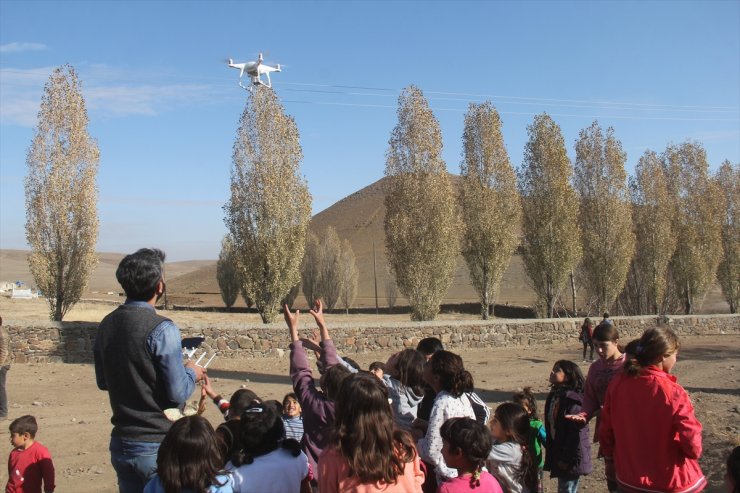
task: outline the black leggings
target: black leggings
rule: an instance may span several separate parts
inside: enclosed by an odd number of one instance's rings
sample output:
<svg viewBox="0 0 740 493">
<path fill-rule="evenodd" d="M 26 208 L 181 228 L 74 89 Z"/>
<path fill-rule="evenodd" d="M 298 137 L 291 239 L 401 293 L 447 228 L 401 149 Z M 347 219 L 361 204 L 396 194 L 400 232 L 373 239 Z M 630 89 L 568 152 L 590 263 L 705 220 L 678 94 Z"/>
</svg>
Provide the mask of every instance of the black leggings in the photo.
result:
<svg viewBox="0 0 740 493">
<path fill-rule="evenodd" d="M 593 342 L 583 342 L 583 357 L 584 361 L 586 359 L 586 355 L 587 347 L 590 347 L 590 355 L 589 359 L 593 360 L 594 346 Z"/>
</svg>

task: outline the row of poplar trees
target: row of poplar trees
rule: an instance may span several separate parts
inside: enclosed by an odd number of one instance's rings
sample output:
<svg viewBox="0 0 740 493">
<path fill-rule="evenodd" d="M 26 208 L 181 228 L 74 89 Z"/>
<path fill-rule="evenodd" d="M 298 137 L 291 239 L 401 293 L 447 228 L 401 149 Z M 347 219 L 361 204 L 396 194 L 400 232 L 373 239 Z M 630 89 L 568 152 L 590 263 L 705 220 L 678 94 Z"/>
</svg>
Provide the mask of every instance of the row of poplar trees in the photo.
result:
<svg viewBox="0 0 740 493">
<path fill-rule="evenodd" d="M 504 146 L 499 115 L 491 103 L 471 104 L 465 118 L 461 190 L 455 190 L 441 155 L 442 143 L 440 128 L 421 91 L 411 85 L 399 96 L 398 123 L 391 135 L 386 160 L 386 251 L 398 288 L 410 303 L 413 320 L 433 319 L 452 280 L 457 254 L 462 253 L 469 267 L 471 281 L 480 295 L 482 316 L 488 318 L 501 279 L 515 250 L 519 247 L 542 314 L 552 316 L 568 279 L 587 293 L 587 303 L 600 310 L 617 303 L 628 313 L 693 312 L 716 275 L 733 314 L 740 298 L 740 225 L 738 218 L 740 171 L 725 161 L 714 178 L 709 175 L 705 150 L 695 142 L 669 146 L 661 155 L 647 150 L 637 165 L 635 176 L 627 180 L 624 168 L 626 156 L 612 129 L 602 130 L 596 123 L 581 131 L 576 147 L 575 167 L 569 162 L 561 130 L 547 114 L 539 115 L 528 128 L 529 139 L 521 168 L 515 172 Z M 357 274 L 349 244 L 329 248 L 325 243 L 340 244 L 334 232 L 310 239 L 311 197 L 299 167 L 302 156 L 297 126 L 270 89 L 259 85 L 251 92 L 239 125 L 233 151 L 230 198 L 224 209 L 228 232 L 222 253 L 236 273 L 234 290 L 256 306 L 264 322 L 273 321 L 283 304 L 296 298 L 302 278 L 307 302 L 320 297 L 349 306 L 356 290 Z M 87 131 L 88 119 L 78 77 L 70 65 L 54 70 L 45 87 L 33 140 L 27 154 L 28 174 L 25 181 L 27 240 L 31 248 L 29 268 L 49 303 L 51 318 L 59 321 L 80 298 L 97 261 L 95 252 L 98 230 L 96 177 L 99 159 L 99 148 Z M 346 286 L 319 270 L 312 278 L 309 269 L 326 262 L 344 271 L 338 278 L 351 280 Z"/>
<path fill-rule="evenodd" d="M 669 146 L 661 155 L 649 150 L 639 159 L 635 176 L 628 179 L 625 170 L 626 154 L 611 127 L 604 131 L 596 122 L 581 131 L 575 145 L 575 164 L 571 164 L 560 128 L 548 114 L 537 115 L 527 129 L 528 135 L 522 166 L 514 171 L 502 139 L 500 116 L 491 103 L 471 104 L 465 116 L 460 191 L 454 188 L 441 156 L 442 142 L 439 126 L 420 89 L 410 86 L 399 97 L 398 122 L 391 136 L 385 171 L 387 178 L 385 231 L 388 256 L 400 290 L 408 298 L 414 320 L 433 319 L 454 275 L 456 255 L 462 252 L 481 303 L 482 317 L 488 319 L 500 281 L 515 251 L 519 247 L 527 277 L 537 297 L 539 314 L 553 317 L 569 280 L 575 313 L 577 292 L 585 292 L 588 311 L 605 312 L 617 303 L 621 313 L 638 314 L 691 313 L 700 304 L 716 275 L 733 314 L 740 299 L 740 169 L 724 161 L 715 177 L 709 175 L 706 153 L 700 144 L 692 142 Z"/>
</svg>

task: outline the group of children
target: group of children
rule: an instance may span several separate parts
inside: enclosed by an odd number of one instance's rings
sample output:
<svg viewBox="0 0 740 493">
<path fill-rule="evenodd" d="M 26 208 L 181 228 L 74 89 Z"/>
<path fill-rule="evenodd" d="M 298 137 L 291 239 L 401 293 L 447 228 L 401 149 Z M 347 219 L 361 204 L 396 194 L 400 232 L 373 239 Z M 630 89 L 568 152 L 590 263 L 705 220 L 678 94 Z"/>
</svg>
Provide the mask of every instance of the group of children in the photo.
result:
<svg viewBox="0 0 740 493">
<path fill-rule="evenodd" d="M 605 463 L 608 491 L 690 493 L 702 491 L 707 484 L 697 461 L 701 453 L 701 428 L 687 394 L 671 374 L 679 347 L 677 335 L 667 327 L 650 329 L 622 350 L 617 329 L 612 323 L 602 323 L 590 334 L 598 356 L 585 377 L 577 364 L 563 359 L 553 364 L 543 418 L 539 418 L 536 397 L 528 387 L 490 412 L 473 390 L 474 381 L 459 355 L 444 350 L 438 338 L 423 339 L 416 348 L 395 353 L 387 363 L 374 362 L 368 371 L 359 370 L 354 362 L 339 358 L 323 317 L 320 301 L 309 311 L 320 331 L 312 340 L 298 337 L 299 313 L 283 309 L 291 340 L 290 374 L 294 389 L 281 402 L 265 401 L 247 389 L 237 390 L 228 401 L 215 393 L 206 377 L 202 390 L 224 414 L 224 421 L 215 428 L 199 414 L 177 419 L 159 448 L 156 474 L 144 489 L 145 493 L 347 492 L 532 493 L 543 491 L 545 470 L 558 481 L 558 493 L 577 493 L 580 477 L 592 471 L 588 422 L 596 417 L 595 442 Z M 34 440 L 37 422 L 27 415 L 10 423 L 12 447 L 7 492 L 42 491 L 54 491 L 53 465 L 48 451 Z M 728 492 L 738 493 L 740 446 L 728 458 Z M 320 371 L 320 389 L 316 387 L 305 349 L 316 350 Z"/>
</svg>

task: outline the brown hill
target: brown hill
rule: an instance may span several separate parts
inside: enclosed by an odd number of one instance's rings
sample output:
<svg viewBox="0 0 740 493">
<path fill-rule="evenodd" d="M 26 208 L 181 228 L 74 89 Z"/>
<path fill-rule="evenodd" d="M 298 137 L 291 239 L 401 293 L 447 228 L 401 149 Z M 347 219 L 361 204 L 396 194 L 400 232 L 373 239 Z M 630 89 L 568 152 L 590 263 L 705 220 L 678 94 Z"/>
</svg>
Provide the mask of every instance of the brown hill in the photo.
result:
<svg viewBox="0 0 740 493">
<path fill-rule="evenodd" d="M 359 272 L 359 280 L 357 306 L 374 306 L 373 247 L 375 251 L 379 306 L 386 306 L 385 286 L 389 279 L 388 264 L 386 257 L 383 225 L 385 213 L 383 189 L 386 177 L 343 199 L 313 217 L 310 229 L 320 235 L 328 226 L 333 226 L 341 238 L 349 240 L 356 256 Z M 534 294 L 526 284 L 520 259 L 514 257 L 503 279 L 498 302 L 522 305 L 528 305 L 534 303 Z M 453 282 L 445 298 L 445 303 L 457 303 L 467 301 L 477 301 L 477 296 L 469 281 L 468 272 L 462 257 L 458 257 L 457 266 Z M 459 184 L 459 177 L 452 176 L 455 185 Z"/>
<path fill-rule="evenodd" d="M 385 287 L 389 277 L 385 252 L 383 224 L 385 212 L 383 190 L 385 178 L 376 182 L 344 198 L 313 217 L 310 228 L 315 233 L 319 235 L 331 225 L 335 228 L 340 238 L 349 240 L 356 256 L 359 272 L 359 283 L 355 306 L 366 307 L 375 306 L 373 255 L 374 249 L 378 288 L 378 302 L 380 307 L 387 306 Z M 198 297 L 205 303 L 218 305 L 220 301 L 214 263 L 177 278 L 168 280 L 168 289 L 176 303 Z M 515 255 L 503 279 L 499 302 L 521 305 L 533 304 L 534 296 L 524 277 L 520 258 Z M 460 256 L 453 283 L 445 299 L 446 304 L 478 300 L 470 284 L 466 266 Z M 302 295 L 297 301 L 297 306 L 304 306 L 306 302 Z M 453 176 L 456 183 L 459 179 Z"/>
</svg>

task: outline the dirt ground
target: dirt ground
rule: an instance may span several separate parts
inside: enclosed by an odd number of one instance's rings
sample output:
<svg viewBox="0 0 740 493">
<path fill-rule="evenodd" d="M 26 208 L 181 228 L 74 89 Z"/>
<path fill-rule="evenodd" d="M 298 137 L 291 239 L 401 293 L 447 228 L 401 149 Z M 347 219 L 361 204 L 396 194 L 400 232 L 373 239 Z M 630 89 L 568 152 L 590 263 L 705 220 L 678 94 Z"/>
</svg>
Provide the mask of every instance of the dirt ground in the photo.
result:
<svg viewBox="0 0 740 493">
<path fill-rule="evenodd" d="M 92 364 L 15 364 L 8 373 L 7 384 L 10 406 L 10 419 L 26 414 L 35 414 L 39 423 L 38 440 L 50 449 L 56 466 L 58 493 L 117 492 L 115 474 L 109 462 L 108 443 L 110 428 L 110 410 L 107 394 L 96 388 Z M 680 383 L 690 392 L 698 417 L 704 426 L 704 453 L 700 463 L 710 482 L 709 492 L 721 492 L 725 457 L 740 441 L 740 335 L 685 337 L 675 371 Z M 480 395 L 492 407 L 508 399 L 513 391 L 529 384 L 536 390 L 541 410 L 548 390 L 547 378 L 553 362 L 559 359 L 581 360 L 580 345 L 574 338 L 573 344 L 548 347 L 472 350 L 460 352 L 473 376 Z M 288 375 L 288 354 L 284 358 L 232 360 L 214 360 L 209 371 L 215 390 L 227 396 L 241 387 L 251 388 L 263 398 L 280 399 L 291 390 Z M 581 491 L 606 492 L 602 463 L 595 460 L 595 471 L 581 481 Z M 15 311 L 6 299 L 0 308 L 6 320 L 31 318 L 32 314 Z M 380 353 L 350 355 L 365 368 L 373 361 L 386 359 L 390 354 Z M 214 405 L 209 405 L 205 415 L 215 425 L 222 419 Z M 67 320 L 95 320 L 98 314 L 81 312 Z M 338 315 L 329 315 L 328 324 L 350 321 Z M 547 491 L 556 492 L 556 482 L 548 482 Z M 6 471 L 0 467 L 0 481 L 7 481 Z M 176 321 L 185 314 L 179 312 L 170 314 Z M 589 363 L 579 363 L 585 373 Z"/>
</svg>

